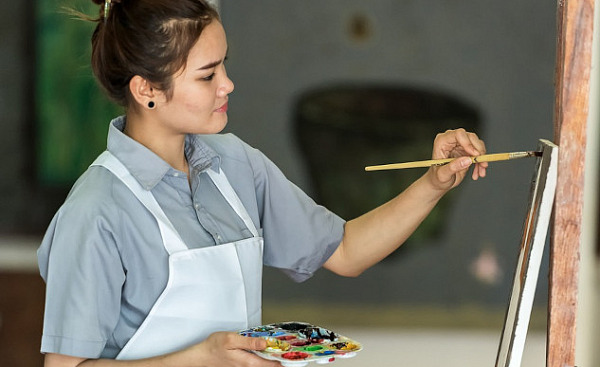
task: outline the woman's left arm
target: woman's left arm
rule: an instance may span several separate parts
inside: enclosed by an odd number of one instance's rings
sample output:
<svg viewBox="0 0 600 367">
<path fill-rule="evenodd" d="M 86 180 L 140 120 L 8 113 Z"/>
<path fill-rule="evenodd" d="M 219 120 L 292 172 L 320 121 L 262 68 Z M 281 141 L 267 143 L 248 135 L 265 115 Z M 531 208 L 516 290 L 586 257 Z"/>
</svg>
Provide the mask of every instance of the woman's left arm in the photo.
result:
<svg viewBox="0 0 600 367">
<path fill-rule="evenodd" d="M 463 180 L 471 163 L 470 157 L 486 153 L 485 144 L 473 133 L 467 132 L 463 129 L 445 131 L 435 137 L 432 159 L 455 158 L 464 157 L 442 166 L 433 166 L 425 174 L 392 200 L 361 216 L 346 223 L 343 238 L 338 248 L 323 266 L 327 269 L 342 276 L 358 276 L 365 270 L 377 263 L 398 248 L 416 229 L 447 191 L 455 187 Z M 473 169 L 472 177 L 475 181 L 486 174 L 487 163 L 477 163 Z"/>
</svg>

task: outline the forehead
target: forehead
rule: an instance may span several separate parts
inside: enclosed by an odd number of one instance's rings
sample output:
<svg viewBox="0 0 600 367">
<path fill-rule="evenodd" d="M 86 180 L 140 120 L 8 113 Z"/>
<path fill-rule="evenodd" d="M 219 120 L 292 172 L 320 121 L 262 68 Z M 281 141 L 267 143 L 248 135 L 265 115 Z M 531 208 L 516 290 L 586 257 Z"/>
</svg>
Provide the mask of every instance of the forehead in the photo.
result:
<svg viewBox="0 0 600 367">
<path fill-rule="evenodd" d="M 222 60 L 227 50 L 227 42 L 225 32 L 223 27 L 219 21 L 214 20 L 204 28 L 199 38 L 190 51 L 188 58 L 188 66 L 195 68 L 203 66 L 205 64 L 216 61 Z"/>
</svg>

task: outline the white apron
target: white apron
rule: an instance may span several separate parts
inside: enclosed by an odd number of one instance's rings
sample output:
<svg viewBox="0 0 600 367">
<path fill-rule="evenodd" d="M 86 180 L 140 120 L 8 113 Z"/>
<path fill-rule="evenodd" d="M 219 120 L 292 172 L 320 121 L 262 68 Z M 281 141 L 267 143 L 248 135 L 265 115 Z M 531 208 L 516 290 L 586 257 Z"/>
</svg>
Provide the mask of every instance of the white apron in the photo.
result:
<svg viewBox="0 0 600 367">
<path fill-rule="evenodd" d="M 165 248 L 169 254 L 169 277 L 166 287 L 137 331 L 120 352 L 116 359 L 140 359 L 172 352 L 202 341 L 215 331 L 236 331 L 261 324 L 261 296 L 263 239 L 259 235 L 250 217 L 222 171 L 218 173 L 209 168 L 207 172 L 219 190 L 255 237 L 239 241 L 215 246 L 193 249 L 188 249 L 150 191 L 145 190 L 118 159 L 106 150 L 96 160 L 92 165 L 104 166 L 124 182 L 136 196 L 156 218 Z"/>
</svg>

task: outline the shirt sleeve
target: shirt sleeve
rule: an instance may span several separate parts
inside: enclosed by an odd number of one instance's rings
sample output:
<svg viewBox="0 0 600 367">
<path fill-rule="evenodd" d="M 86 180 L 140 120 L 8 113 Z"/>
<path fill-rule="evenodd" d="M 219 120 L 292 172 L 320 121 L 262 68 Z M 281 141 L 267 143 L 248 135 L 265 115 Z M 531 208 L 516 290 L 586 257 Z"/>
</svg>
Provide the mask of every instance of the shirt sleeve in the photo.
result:
<svg viewBox="0 0 600 367">
<path fill-rule="evenodd" d="M 106 213 L 106 197 L 102 200 L 92 197 L 81 200 L 82 196 L 76 193 L 64 203 L 53 219 L 38 251 L 38 260 L 41 274 L 46 283 L 46 301 L 41 351 L 87 358 L 99 358 L 118 320 L 119 315 L 120 293 L 125 277 L 124 272 Z"/>
<path fill-rule="evenodd" d="M 246 151 L 253 171 L 258 205 L 258 209 L 265 242 L 264 261 L 265 265 L 279 268 L 294 280 L 300 282 L 310 278 L 327 260 L 337 248 L 343 237 L 345 221 L 341 218 L 326 208 L 318 204 L 299 188 L 287 179 L 280 169 L 260 151 L 242 143 Z"/>
</svg>

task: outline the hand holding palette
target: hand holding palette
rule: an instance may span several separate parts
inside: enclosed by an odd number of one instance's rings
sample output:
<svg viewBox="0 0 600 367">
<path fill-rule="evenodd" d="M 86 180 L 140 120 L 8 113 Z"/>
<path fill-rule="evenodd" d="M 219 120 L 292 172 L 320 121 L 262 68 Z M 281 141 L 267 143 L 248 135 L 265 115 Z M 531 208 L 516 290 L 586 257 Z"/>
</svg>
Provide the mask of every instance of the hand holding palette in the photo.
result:
<svg viewBox="0 0 600 367">
<path fill-rule="evenodd" d="M 313 361 L 319 364 L 331 363 L 337 358 L 347 358 L 354 357 L 363 347 L 355 341 L 326 329 L 306 323 L 294 321 L 264 325 L 238 332 L 241 335 L 251 337 L 260 337 L 267 340 L 267 349 L 260 351 L 252 351 L 265 359 L 276 360 L 286 367 L 297 367 L 304 366 Z"/>
</svg>

